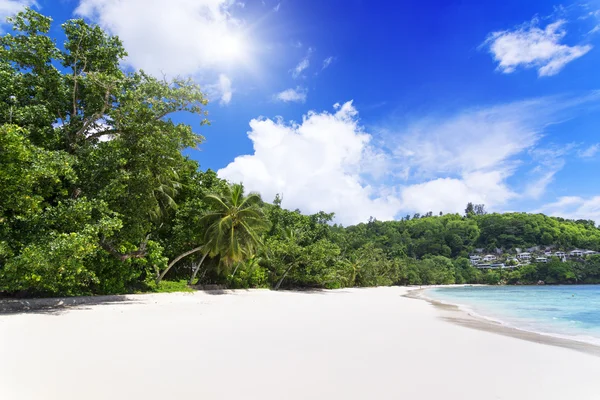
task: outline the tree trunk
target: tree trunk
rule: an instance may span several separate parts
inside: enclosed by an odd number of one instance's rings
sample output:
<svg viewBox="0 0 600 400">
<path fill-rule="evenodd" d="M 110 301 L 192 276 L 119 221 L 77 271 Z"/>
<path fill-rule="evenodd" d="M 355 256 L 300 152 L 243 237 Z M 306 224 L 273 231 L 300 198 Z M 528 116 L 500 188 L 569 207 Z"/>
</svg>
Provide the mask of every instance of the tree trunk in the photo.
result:
<svg viewBox="0 0 600 400">
<path fill-rule="evenodd" d="M 198 279 L 200 282 L 203 279 L 206 274 L 208 270 L 206 269 L 205 268 L 202 274 Z"/>
<path fill-rule="evenodd" d="M 274 290 L 278 290 L 283 281 L 287 275 L 294 266 L 294 264 L 292 264 L 285 272 L 278 282 L 277 283 L 274 288 Z"/>
<path fill-rule="evenodd" d="M 238 269 L 241 263 L 240 261 L 239 263 L 237 263 L 235 268 L 232 274 L 232 277 L 234 277 L 236 272 Z"/>
<path fill-rule="evenodd" d="M 199 263 L 196 266 L 193 271 L 190 279 L 188 283 L 190 285 L 192 285 L 195 278 L 204 260 L 207 257 L 208 253 L 207 251 L 203 256 Z"/>
<path fill-rule="evenodd" d="M 157 277 L 156 284 L 158 285 L 163 278 L 173 265 L 183 258 L 189 255 L 199 251 L 204 247 L 200 246 L 193 249 L 183 253 L 175 258 L 174 260 L 170 262 L 165 270 Z"/>
</svg>

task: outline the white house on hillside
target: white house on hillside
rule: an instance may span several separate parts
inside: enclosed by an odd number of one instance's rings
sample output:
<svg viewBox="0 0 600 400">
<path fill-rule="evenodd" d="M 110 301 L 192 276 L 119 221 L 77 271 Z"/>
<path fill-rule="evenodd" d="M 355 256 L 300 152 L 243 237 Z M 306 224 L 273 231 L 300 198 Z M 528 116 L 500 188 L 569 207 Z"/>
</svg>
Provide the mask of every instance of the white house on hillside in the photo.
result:
<svg viewBox="0 0 600 400">
<path fill-rule="evenodd" d="M 569 255 L 572 257 L 582 257 L 584 255 L 584 251 L 582 250 L 574 250 L 569 253 Z"/>
<path fill-rule="evenodd" d="M 531 253 L 527 252 L 525 252 L 517 254 L 517 257 L 521 260 L 527 260 L 531 259 Z"/>
<path fill-rule="evenodd" d="M 549 260 L 545 257 L 538 257 L 534 260 L 538 263 L 547 263 L 548 261 Z"/>
<path fill-rule="evenodd" d="M 501 269 L 505 268 L 505 264 L 503 263 L 498 263 L 496 264 L 478 264 L 476 267 L 476 268 L 481 269 Z"/>
<path fill-rule="evenodd" d="M 485 256 L 484 256 L 482 260 L 485 262 L 492 261 L 496 260 L 498 258 L 495 255 L 489 254 Z"/>
<path fill-rule="evenodd" d="M 555 256 L 562 259 L 562 258 L 566 257 L 566 253 L 561 251 L 558 251 L 554 253 L 554 257 Z"/>
</svg>

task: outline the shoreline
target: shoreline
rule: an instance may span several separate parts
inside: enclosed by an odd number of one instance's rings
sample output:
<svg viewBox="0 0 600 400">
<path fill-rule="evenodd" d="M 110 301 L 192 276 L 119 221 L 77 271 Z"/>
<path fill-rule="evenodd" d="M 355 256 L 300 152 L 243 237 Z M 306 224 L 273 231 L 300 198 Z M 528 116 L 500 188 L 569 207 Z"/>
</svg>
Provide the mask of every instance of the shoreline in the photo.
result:
<svg viewBox="0 0 600 400">
<path fill-rule="evenodd" d="M 461 287 L 466 285 L 454 285 L 450 286 L 434 286 L 422 288 L 409 289 L 403 297 L 425 301 L 434 306 L 439 313 L 442 320 L 461 326 L 481 331 L 488 332 L 540 344 L 564 348 L 595 356 L 600 358 L 600 346 L 586 342 L 538 332 L 531 331 L 503 324 L 501 321 L 494 320 L 462 308 L 460 304 L 440 301 L 426 296 L 425 291 L 437 287 Z"/>
</svg>

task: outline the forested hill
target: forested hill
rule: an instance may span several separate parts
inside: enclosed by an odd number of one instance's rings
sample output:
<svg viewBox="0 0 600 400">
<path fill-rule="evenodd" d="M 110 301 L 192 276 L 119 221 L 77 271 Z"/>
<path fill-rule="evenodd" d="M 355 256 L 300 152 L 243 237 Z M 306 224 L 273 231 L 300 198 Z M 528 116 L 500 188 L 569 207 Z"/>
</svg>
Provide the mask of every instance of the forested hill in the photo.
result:
<svg viewBox="0 0 600 400">
<path fill-rule="evenodd" d="M 411 257 L 421 258 L 428 255 L 440 255 L 453 258 L 466 257 L 477 249 L 493 252 L 497 249 L 508 251 L 516 249 L 524 249 L 536 246 L 550 246 L 565 250 L 579 248 L 600 251 L 600 230 L 595 225 L 594 221 L 584 220 L 575 221 L 538 214 L 519 213 L 489 214 L 482 212 L 480 214 L 468 213 L 464 216 L 456 214 L 407 218 L 400 221 L 391 221 L 383 222 L 375 220 L 346 228 L 348 238 L 355 247 L 370 241 L 394 254 L 405 254 Z"/>
<path fill-rule="evenodd" d="M 60 47 L 49 35 L 53 20 L 29 9 L 10 19 L 14 28 L 0 38 L 0 296 L 42 296 L 104 294 L 187 289 L 186 284 L 216 284 L 229 287 L 320 288 L 385 285 L 468 283 L 600 282 L 600 255 L 571 258 L 496 270 L 475 268 L 468 257 L 478 247 L 495 253 L 539 245 L 561 250 L 576 248 L 600 251 L 600 232 L 591 221 L 570 221 L 530 214 L 486 214 L 483 205 L 468 205 L 464 215 L 417 216 L 387 222 L 373 221 L 349 227 L 332 225 L 333 215 L 324 212 L 308 215 L 282 208 L 279 196 L 270 204 L 255 193 L 246 193 L 242 185 L 221 180 L 214 171 L 201 171 L 199 163 L 183 155 L 184 150 L 200 145 L 204 138 L 195 130 L 206 129 L 206 98 L 198 85 L 188 79 L 160 80 L 141 71 L 124 71 L 120 65 L 127 53 L 120 40 L 81 20 L 70 20 L 62 25 L 65 41 Z M 177 122 L 176 113 L 186 113 L 196 118 L 195 127 Z"/>
</svg>

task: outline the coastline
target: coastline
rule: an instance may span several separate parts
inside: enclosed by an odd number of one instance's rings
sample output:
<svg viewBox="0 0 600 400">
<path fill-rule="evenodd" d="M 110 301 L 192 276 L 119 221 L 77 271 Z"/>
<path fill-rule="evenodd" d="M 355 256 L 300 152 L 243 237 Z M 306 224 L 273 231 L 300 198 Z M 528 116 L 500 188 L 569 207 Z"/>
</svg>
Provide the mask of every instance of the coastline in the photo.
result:
<svg viewBox="0 0 600 400">
<path fill-rule="evenodd" d="M 466 400 L 497 399 L 501 400 L 562 399 L 597 400 L 600 358 L 585 352 L 519 339 L 449 322 L 439 317 L 456 315 L 426 301 L 404 297 L 411 289 L 404 286 L 331 290 L 309 292 L 250 290 L 135 295 L 121 301 L 79 305 L 50 312 L 42 310 L 0 315 L 0 398 L 15 400 L 43 399 L 48 400 L 128 400 L 134 398 L 158 400 L 194 397 L 209 399 L 303 400 L 308 399 L 388 400 L 403 398 Z"/>
<path fill-rule="evenodd" d="M 476 314 L 464 308 L 459 304 L 437 300 L 427 296 L 425 292 L 436 287 L 458 287 L 466 285 L 451 285 L 447 286 L 433 286 L 422 288 L 416 288 L 408 291 L 404 296 L 408 298 L 421 300 L 429 303 L 435 307 L 438 311 L 442 320 L 468 328 L 501 335 L 535 343 L 565 348 L 581 352 L 598 357 L 600 357 L 600 346 L 590 343 L 574 339 L 567 338 L 556 335 L 531 331 L 512 326 L 509 326 L 499 321 Z"/>
</svg>

